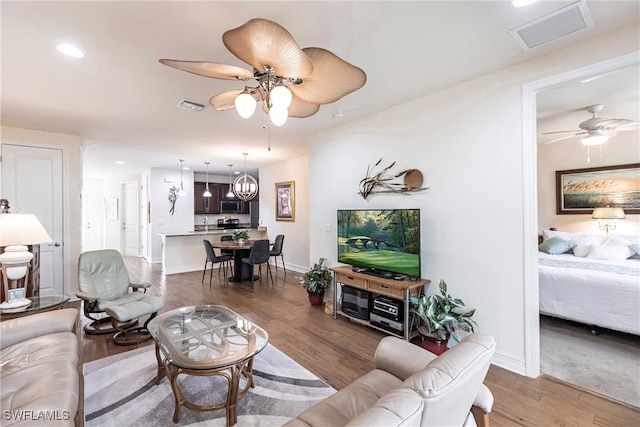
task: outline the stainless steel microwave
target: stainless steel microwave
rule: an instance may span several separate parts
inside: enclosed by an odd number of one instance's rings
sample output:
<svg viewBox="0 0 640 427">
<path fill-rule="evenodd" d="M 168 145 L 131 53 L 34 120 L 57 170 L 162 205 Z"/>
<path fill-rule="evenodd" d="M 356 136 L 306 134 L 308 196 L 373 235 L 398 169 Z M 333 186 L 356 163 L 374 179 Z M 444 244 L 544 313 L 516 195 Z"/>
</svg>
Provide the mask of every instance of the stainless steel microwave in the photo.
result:
<svg viewBox="0 0 640 427">
<path fill-rule="evenodd" d="M 238 201 L 233 201 L 223 200 L 219 203 L 221 203 L 220 212 L 223 213 L 241 213 L 242 211 L 242 202 Z"/>
</svg>

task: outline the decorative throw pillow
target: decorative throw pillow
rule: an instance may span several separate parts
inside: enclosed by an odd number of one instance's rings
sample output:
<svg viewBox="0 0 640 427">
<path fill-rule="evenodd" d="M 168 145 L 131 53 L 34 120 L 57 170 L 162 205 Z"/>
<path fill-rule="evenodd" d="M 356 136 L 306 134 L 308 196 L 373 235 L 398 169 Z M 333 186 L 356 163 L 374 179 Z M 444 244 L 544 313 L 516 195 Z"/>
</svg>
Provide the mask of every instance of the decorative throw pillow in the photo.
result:
<svg viewBox="0 0 640 427">
<path fill-rule="evenodd" d="M 599 241 L 593 237 L 586 237 L 581 239 L 573 249 L 573 254 L 578 257 L 585 257 L 588 255 L 592 245 L 599 245 Z"/>
<path fill-rule="evenodd" d="M 568 251 L 573 248 L 575 244 L 559 237 L 552 237 L 539 245 L 539 250 L 549 254 L 554 255 L 562 254 Z"/>
<path fill-rule="evenodd" d="M 615 246 L 595 245 L 591 245 L 589 253 L 587 257 L 590 258 L 608 260 L 624 260 L 630 257 L 633 253 L 632 249 L 627 246 Z"/>
</svg>

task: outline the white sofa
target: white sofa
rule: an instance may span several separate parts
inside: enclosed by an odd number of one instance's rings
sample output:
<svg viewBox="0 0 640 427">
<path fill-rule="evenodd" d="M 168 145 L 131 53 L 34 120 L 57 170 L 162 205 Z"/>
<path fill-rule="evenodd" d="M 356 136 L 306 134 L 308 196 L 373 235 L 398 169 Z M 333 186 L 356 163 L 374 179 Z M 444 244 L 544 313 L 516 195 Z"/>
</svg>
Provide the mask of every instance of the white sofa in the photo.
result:
<svg viewBox="0 0 640 427">
<path fill-rule="evenodd" d="M 45 312 L 7 320 L 0 322 L 0 426 L 29 426 L 40 425 L 49 427 L 60 426 L 73 426 L 79 403 L 78 338 L 74 331 L 78 317 L 77 309 L 70 308 Z"/>
</svg>

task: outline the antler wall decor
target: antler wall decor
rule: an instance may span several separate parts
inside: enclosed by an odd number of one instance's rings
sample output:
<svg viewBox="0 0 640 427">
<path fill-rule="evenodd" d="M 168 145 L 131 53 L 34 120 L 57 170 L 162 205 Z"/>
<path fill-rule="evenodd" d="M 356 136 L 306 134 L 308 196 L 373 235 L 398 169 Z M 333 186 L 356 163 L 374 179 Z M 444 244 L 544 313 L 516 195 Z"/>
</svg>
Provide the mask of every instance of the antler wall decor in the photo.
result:
<svg viewBox="0 0 640 427">
<path fill-rule="evenodd" d="M 421 187 L 423 180 L 422 173 L 416 169 L 406 169 L 394 175 L 385 175 L 389 170 L 395 166 L 395 161 L 380 171 L 374 174 L 374 170 L 382 161 L 381 157 L 372 168 L 370 165 L 367 170 L 366 177 L 360 181 L 360 189 L 359 193 L 365 200 L 370 194 L 391 193 L 405 193 L 419 191 L 427 189 L 429 187 Z M 403 177 L 403 182 L 393 182 L 391 181 Z M 381 187 L 385 190 L 372 191 L 377 187 Z"/>
</svg>

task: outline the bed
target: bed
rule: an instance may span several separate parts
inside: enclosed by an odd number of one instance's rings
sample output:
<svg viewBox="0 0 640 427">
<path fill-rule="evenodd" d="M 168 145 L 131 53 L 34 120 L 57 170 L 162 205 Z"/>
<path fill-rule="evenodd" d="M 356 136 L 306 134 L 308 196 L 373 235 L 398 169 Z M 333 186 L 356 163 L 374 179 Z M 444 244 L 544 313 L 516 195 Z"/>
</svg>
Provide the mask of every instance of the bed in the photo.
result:
<svg viewBox="0 0 640 427">
<path fill-rule="evenodd" d="M 640 256 L 637 251 L 639 236 L 613 236 L 590 235 L 549 231 L 545 230 L 539 253 L 539 313 L 632 334 L 640 335 Z"/>
</svg>

